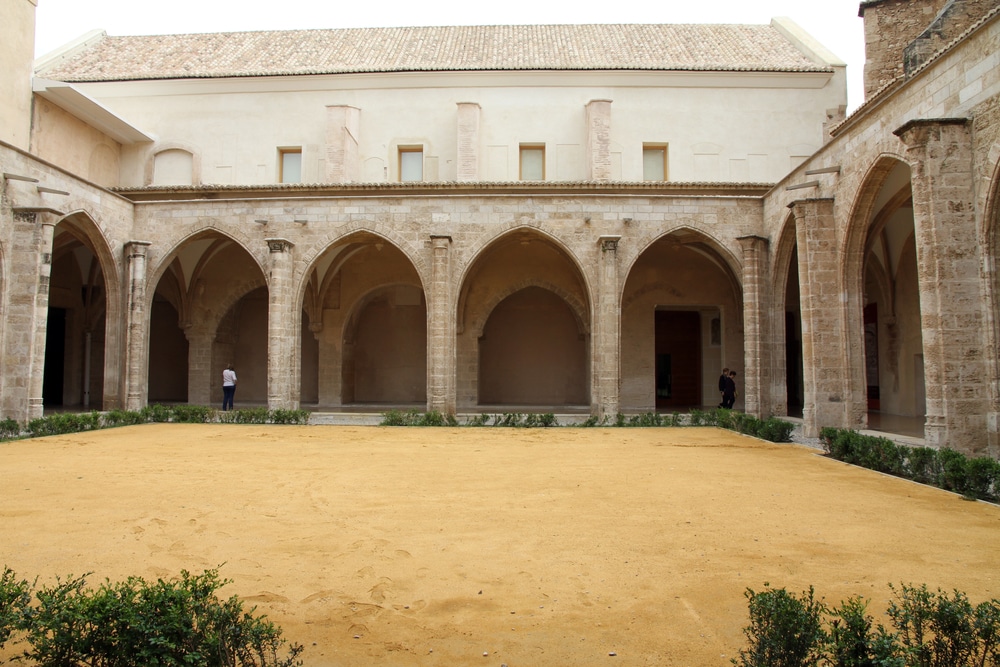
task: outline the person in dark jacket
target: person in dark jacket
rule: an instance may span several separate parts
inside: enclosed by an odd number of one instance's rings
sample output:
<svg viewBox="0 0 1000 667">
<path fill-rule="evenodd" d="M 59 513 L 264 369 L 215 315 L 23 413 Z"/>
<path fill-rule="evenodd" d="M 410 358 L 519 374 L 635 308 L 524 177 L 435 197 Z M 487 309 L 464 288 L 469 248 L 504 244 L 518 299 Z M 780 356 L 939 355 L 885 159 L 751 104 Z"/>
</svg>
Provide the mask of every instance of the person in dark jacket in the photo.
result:
<svg viewBox="0 0 1000 667">
<path fill-rule="evenodd" d="M 718 388 L 722 397 L 723 403 L 720 403 L 718 407 L 725 407 L 724 403 L 725 399 L 725 391 L 728 383 L 729 377 L 729 368 L 724 368 L 719 378 L 718 384 Z"/>
<path fill-rule="evenodd" d="M 729 409 L 733 408 L 737 396 L 736 385 L 736 371 L 731 371 L 726 379 L 726 387 L 723 396 L 723 403 L 722 407 Z"/>
</svg>

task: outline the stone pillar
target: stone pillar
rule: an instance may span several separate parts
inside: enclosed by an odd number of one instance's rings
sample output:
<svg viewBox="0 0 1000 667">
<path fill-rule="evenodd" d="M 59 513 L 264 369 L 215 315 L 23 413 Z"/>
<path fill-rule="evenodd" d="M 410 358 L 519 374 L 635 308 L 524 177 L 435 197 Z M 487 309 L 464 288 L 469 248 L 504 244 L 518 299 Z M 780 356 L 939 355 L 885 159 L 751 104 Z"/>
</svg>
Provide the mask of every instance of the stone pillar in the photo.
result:
<svg viewBox="0 0 1000 667">
<path fill-rule="evenodd" d="M 480 180 L 479 173 L 480 141 L 480 122 L 481 108 L 479 104 L 465 102 L 458 103 L 457 144 L 457 181 L 462 182 L 474 182 Z"/>
<path fill-rule="evenodd" d="M 184 329 L 188 344 L 188 403 L 194 405 L 210 405 L 214 403 L 221 405 L 221 393 L 212 394 L 213 385 L 211 373 L 212 367 L 214 333 L 201 328 L 188 325 Z M 221 388 L 221 378 L 217 384 Z"/>
<path fill-rule="evenodd" d="M 836 236 L 833 199 L 808 199 L 793 202 L 789 206 L 794 214 L 799 264 L 800 298 L 804 387 L 803 432 L 808 437 L 817 437 L 821 428 L 828 426 L 842 428 L 848 427 L 849 374 L 845 344 L 846 305 L 842 295 L 839 266 L 840 262 Z"/>
<path fill-rule="evenodd" d="M 359 147 L 360 117 L 360 109 L 345 105 L 327 106 L 326 148 L 325 155 L 325 175 L 327 183 L 344 183 L 361 181 L 361 171 Z"/>
<path fill-rule="evenodd" d="M 10 410 L 6 415 L 22 421 L 43 417 L 43 387 L 49 295 L 54 234 L 56 220 L 53 214 L 41 212 L 14 212 L 15 231 L 10 256 L 24 261 L 11 261 L 9 265 L 10 295 L 10 308 L 5 318 L 8 341 L 8 357 L 5 361 L 5 373 L 12 373 L 15 381 L 5 380 L 12 396 L 4 398 L 5 407 Z"/>
<path fill-rule="evenodd" d="M 932 447 L 949 447 L 969 453 L 979 453 L 987 449 L 988 372 L 983 334 L 984 320 L 980 272 L 981 262 L 976 224 L 972 143 L 969 121 L 965 119 L 912 120 L 894 132 L 906 145 L 906 157 L 910 164 L 924 360 L 927 409 L 924 440 Z"/>
<path fill-rule="evenodd" d="M 450 254 L 452 240 L 450 236 L 431 235 L 432 257 L 430 293 L 428 297 L 428 348 L 427 409 L 453 415 L 456 411 L 456 309 L 453 305 Z"/>
<path fill-rule="evenodd" d="M 268 408 L 273 409 L 297 409 L 299 404 L 298 395 L 298 361 L 296 357 L 296 339 L 300 334 L 301 323 L 293 304 L 292 273 L 293 267 L 292 242 L 284 239 L 266 238 L 270 252 L 268 327 Z"/>
<path fill-rule="evenodd" d="M 149 316 L 146 300 L 146 268 L 147 252 L 150 242 L 144 241 L 131 241 L 125 245 L 126 268 L 128 277 L 126 315 L 126 359 L 123 365 L 125 374 L 125 409 L 136 411 L 145 406 L 148 386 L 147 377 L 147 363 L 149 324 Z"/>
<path fill-rule="evenodd" d="M 757 235 L 738 238 L 743 252 L 743 274 L 742 278 L 744 334 L 744 372 L 745 412 L 763 419 L 771 416 L 770 393 L 771 375 L 770 352 L 771 348 L 769 315 L 770 307 L 768 240 Z"/>
<path fill-rule="evenodd" d="M 591 100 L 586 107 L 587 131 L 587 143 L 586 150 L 589 180 L 606 181 L 612 179 L 611 154 L 611 100 Z"/>
<path fill-rule="evenodd" d="M 592 340 L 593 394 L 592 402 L 594 414 L 599 417 L 609 416 L 614 417 L 619 411 L 620 381 L 620 328 L 621 308 L 619 286 L 619 263 L 617 255 L 617 248 L 621 237 L 617 235 L 606 235 L 599 238 L 600 247 L 597 303 L 595 308 L 592 328 L 594 335 Z"/>
</svg>

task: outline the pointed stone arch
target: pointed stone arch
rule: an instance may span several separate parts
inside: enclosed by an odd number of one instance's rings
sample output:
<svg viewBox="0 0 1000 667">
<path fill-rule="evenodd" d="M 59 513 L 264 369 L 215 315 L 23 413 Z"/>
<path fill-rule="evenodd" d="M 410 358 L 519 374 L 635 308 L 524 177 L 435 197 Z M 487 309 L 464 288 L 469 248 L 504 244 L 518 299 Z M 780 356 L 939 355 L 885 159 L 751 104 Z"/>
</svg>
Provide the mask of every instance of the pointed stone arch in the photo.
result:
<svg viewBox="0 0 1000 667">
<path fill-rule="evenodd" d="M 984 292 L 987 296 L 985 343 L 987 349 L 992 352 L 987 357 L 987 366 L 990 373 L 988 435 L 988 453 L 994 457 L 1000 456 L 1000 267 L 1000 195 L 1000 143 L 991 154 L 995 161 L 989 185 L 983 219 L 983 226 L 981 247 L 986 249 L 983 260 Z"/>
<path fill-rule="evenodd" d="M 87 210 L 78 209 L 65 213 L 56 223 L 53 241 L 53 266 L 56 271 L 55 286 L 50 282 L 49 313 L 63 321 L 46 322 L 50 337 L 64 336 L 65 345 L 61 350 L 55 345 L 46 347 L 46 361 L 47 395 L 53 394 L 52 381 L 56 381 L 55 393 L 62 394 L 57 403 L 88 408 L 111 409 L 121 407 L 124 388 L 124 370 L 121 363 L 124 340 L 121 326 L 123 310 L 122 295 L 122 260 L 115 253 L 100 224 Z M 71 281 L 82 288 L 79 294 L 59 286 L 58 265 L 65 259 L 69 260 L 78 277 Z M 60 365 L 54 370 L 49 362 Z"/>
<path fill-rule="evenodd" d="M 919 293 L 917 282 L 912 210 L 909 215 L 909 232 L 894 231 L 892 236 L 903 236 L 890 242 L 887 224 L 899 230 L 898 218 L 908 208 L 912 209 L 911 166 L 903 156 L 884 152 L 874 160 L 861 181 L 851 206 L 842 247 L 843 266 L 842 285 L 846 300 L 844 330 L 846 334 L 845 357 L 850 398 L 848 412 L 852 421 L 878 429 L 893 415 L 923 418 L 923 376 Z M 906 282 L 897 285 L 897 273 L 902 269 Z M 911 248 L 905 256 L 898 254 L 907 248 Z M 903 304 L 901 312 L 896 302 Z"/>
<path fill-rule="evenodd" d="M 226 331 L 233 329 L 232 317 L 244 311 L 235 307 L 256 290 L 269 288 L 264 260 L 267 247 L 262 242 L 259 249 L 240 231 L 221 227 L 217 221 L 209 219 L 164 250 L 160 257 L 151 257 L 153 268 L 147 276 L 145 302 L 149 332 L 145 351 L 146 391 L 151 400 L 212 404 L 221 392 L 221 372 L 238 341 L 219 328 L 227 321 Z M 253 366 L 242 370 L 239 398 L 266 399 L 267 353 L 266 347 L 249 355 Z M 264 312 L 255 314 L 252 338 L 267 341 L 266 298 Z M 258 331 L 263 320 L 264 333 Z"/>
<path fill-rule="evenodd" d="M 296 354 L 300 358 L 316 359 L 312 369 L 303 363 L 300 378 L 300 393 L 307 387 L 315 393 L 317 406 L 338 406 L 359 401 L 410 407 L 427 399 L 427 304 L 423 258 L 410 244 L 396 234 L 387 234 L 378 226 L 355 225 L 348 231 L 330 235 L 312 245 L 300 261 L 296 276 L 295 305 L 305 316 Z M 407 370 L 395 387 L 387 378 L 389 371 L 385 364 L 391 359 Z M 371 326 L 376 319 L 384 326 L 371 328 L 369 335 L 356 339 L 350 332 Z"/>
<path fill-rule="evenodd" d="M 578 258 L 561 240 L 531 224 L 512 223 L 492 234 L 458 263 L 459 285 L 456 306 L 457 404 L 468 409 L 481 405 L 484 393 L 500 406 L 507 403 L 530 407 L 538 402 L 576 408 L 588 405 L 591 392 L 591 328 L 593 319 L 591 277 L 584 271 Z M 557 376 L 561 382 L 546 384 L 534 381 L 527 370 L 528 358 L 557 339 L 564 341 L 563 348 L 571 351 L 566 355 L 550 354 L 544 359 L 546 378 Z M 501 363 L 497 355 L 509 356 L 511 376 L 501 381 L 497 373 Z M 503 332 L 489 341 L 483 342 L 488 331 Z M 531 340 L 523 338 L 532 326 L 538 329 Z M 511 347 L 513 339 L 521 341 L 520 346 Z M 502 337 L 507 347 L 496 344 Z M 533 320 L 528 312 L 537 313 Z"/>
<path fill-rule="evenodd" d="M 717 388 L 719 373 L 723 366 L 744 373 L 742 264 L 726 246 L 704 231 L 683 226 L 643 239 L 623 262 L 620 299 L 621 409 L 631 411 L 668 410 L 717 405 L 720 398 Z"/>
</svg>

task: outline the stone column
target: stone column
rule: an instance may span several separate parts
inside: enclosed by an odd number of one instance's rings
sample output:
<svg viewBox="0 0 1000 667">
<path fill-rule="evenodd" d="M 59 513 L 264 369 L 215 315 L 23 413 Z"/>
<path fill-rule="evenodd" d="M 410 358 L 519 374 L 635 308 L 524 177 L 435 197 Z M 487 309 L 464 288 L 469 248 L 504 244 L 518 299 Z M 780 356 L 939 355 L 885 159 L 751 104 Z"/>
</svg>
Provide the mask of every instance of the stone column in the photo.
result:
<svg viewBox="0 0 1000 667">
<path fill-rule="evenodd" d="M 480 122 L 481 108 L 479 104 L 464 102 L 458 103 L 457 146 L 457 181 L 462 182 L 472 182 L 480 180 L 479 175 L 480 140 Z"/>
<path fill-rule="evenodd" d="M 9 411 L 6 415 L 22 421 L 43 417 L 43 389 L 49 292 L 56 215 L 43 212 L 15 212 L 13 241 L 10 256 L 23 260 L 9 262 L 9 292 L 11 296 L 5 324 L 8 349 L 4 372 L 12 374 L 14 378 L 5 378 L 5 387 L 11 395 L 4 397 L 4 405 Z"/>
<path fill-rule="evenodd" d="M 593 395 L 592 402 L 594 413 L 599 417 L 609 416 L 613 417 L 619 412 L 620 380 L 620 328 L 621 308 L 619 288 L 619 263 L 617 255 L 617 248 L 621 237 L 617 235 L 600 236 L 598 242 L 600 247 L 597 303 L 594 311 L 592 344 L 593 374 Z"/>
<path fill-rule="evenodd" d="M 738 238 L 743 252 L 743 274 L 742 278 L 743 294 L 744 344 L 744 372 L 745 412 L 761 418 L 768 418 L 771 412 L 770 397 L 770 354 L 771 346 L 769 321 L 770 305 L 768 240 L 757 235 Z"/>
<path fill-rule="evenodd" d="M 925 441 L 932 447 L 949 447 L 969 453 L 979 453 L 987 449 L 988 371 L 983 340 L 984 320 L 980 272 L 981 262 L 976 225 L 972 144 L 969 121 L 965 119 L 912 120 L 894 132 L 906 145 L 906 156 L 910 164 L 926 389 Z"/>
<path fill-rule="evenodd" d="M 589 180 L 606 181 L 612 178 L 611 157 L 611 100 L 591 100 L 586 107 L 587 129 L 588 133 L 586 150 Z"/>
<path fill-rule="evenodd" d="M 344 105 L 329 105 L 327 109 L 325 168 L 326 181 L 330 183 L 360 182 L 361 171 L 359 147 L 358 148 L 360 125 L 360 108 Z"/>
<path fill-rule="evenodd" d="M 300 336 L 300 318 L 296 317 L 296 310 L 293 305 L 292 273 L 293 267 L 292 242 L 284 239 L 266 238 L 270 252 L 268 327 L 268 408 L 273 409 L 297 409 L 299 404 L 297 387 L 298 375 L 298 361 L 296 357 L 296 337 Z"/>
<path fill-rule="evenodd" d="M 842 428 L 848 427 L 848 370 L 844 326 L 846 315 L 840 280 L 840 254 L 837 247 L 833 199 L 808 199 L 793 202 L 789 206 L 795 217 L 799 269 L 804 389 L 803 430 L 806 437 L 817 437 L 821 428 L 828 426 Z"/>
<path fill-rule="evenodd" d="M 453 415 L 456 411 L 456 312 L 453 304 L 450 256 L 451 236 L 431 235 L 432 257 L 430 293 L 428 297 L 428 350 L 427 409 Z"/>
<path fill-rule="evenodd" d="M 214 403 L 221 405 L 221 394 L 212 392 L 212 355 L 214 332 L 208 331 L 201 327 L 195 327 L 188 324 L 184 330 L 188 343 L 188 403 L 194 405 L 210 405 Z M 221 388 L 221 379 L 218 384 Z"/>
<path fill-rule="evenodd" d="M 125 409 L 136 411 L 145 406 L 148 386 L 147 377 L 147 362 L 149 323 L 149 316 L 146 300 L 146 269 L 147 251 L 151 243 L 147 241 L 131 241 L 125 245 L 126 270 L 128 275 L 126 314 L 126 359 L 123 365 L 125 374 Z"/>
</svg>

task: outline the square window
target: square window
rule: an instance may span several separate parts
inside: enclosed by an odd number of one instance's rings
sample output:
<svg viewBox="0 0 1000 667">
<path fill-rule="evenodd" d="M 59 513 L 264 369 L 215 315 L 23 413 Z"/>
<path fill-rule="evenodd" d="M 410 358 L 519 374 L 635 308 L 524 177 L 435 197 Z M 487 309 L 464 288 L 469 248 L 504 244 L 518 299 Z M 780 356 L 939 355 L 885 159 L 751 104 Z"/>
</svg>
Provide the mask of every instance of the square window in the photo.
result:
<svg viewBox="0 0 1000 667">
<path fill-rule="evenodd" d="M 279 148 L 279 183 L 301 183 L 302 178 L 301 174 L 302 152 L 300 147 L 293 148 Z"/>
<path fill-rule="evenodd" d="M 667 166 L 667 144 L 643 144 L 643 181 L 663 181 L 667 180 L 668 171 Z"/>
<path fill-rule="evenodd" d="M 399 147 L 399 180 L 402 182 L 418 182 L 423 180 L 423 146 L 411 146 L 409 147 Z"/>
<path fill-rule="evenodd" d="M 541 181 L 545 180 L 545 148 L 544 144 L 520 144 L 520 150 L 519 179 L 529 181 Z"/>
</svg>

